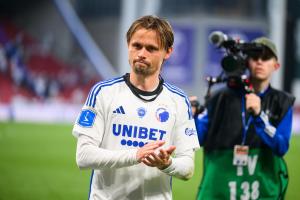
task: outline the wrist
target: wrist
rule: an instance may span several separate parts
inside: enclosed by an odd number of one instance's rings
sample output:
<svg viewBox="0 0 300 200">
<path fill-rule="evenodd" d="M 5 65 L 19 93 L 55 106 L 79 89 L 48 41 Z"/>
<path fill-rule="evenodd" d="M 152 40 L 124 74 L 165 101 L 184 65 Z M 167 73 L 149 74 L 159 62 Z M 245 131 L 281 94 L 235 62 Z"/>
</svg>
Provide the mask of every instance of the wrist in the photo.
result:
<svg viewBox="0 0 300 200">
<path fill-rule="evenodd" d="M 172 161 L 171 156 L 168 161 L 165 165 L 158 166 L 157 168 L 161 170 L 164 170 L 170 167 L 172 163 Z"/>
</svg>

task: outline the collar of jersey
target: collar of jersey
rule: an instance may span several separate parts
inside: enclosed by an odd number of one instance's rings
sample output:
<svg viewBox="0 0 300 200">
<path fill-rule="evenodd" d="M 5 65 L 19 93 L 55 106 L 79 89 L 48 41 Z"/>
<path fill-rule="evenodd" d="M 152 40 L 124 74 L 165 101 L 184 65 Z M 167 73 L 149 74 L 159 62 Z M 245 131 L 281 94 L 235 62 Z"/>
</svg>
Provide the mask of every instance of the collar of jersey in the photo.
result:
<svg viewBox="0 0 300 200">
<path fill-rule="evenodd" d="M 145 91 L 141 90 L 133 85 L 130 81 L 130 75 L 131 74 L 127 73 L 123 76 L 125 81 L 125 82 L 130 89 L 134 95 L 143 100 L 146 101 L 151 102 L 149 101 L 154 101 L 162 91 L 163 89 L 163 85 L 164 81 L 162 77 L 160 75 L 159 80 L 159 84 L 155 90 L 150 92 L 149 91 Z M 143 98 L 143 96 L 154 96 L 153 98 L 149 99 Z"/>
</svg>

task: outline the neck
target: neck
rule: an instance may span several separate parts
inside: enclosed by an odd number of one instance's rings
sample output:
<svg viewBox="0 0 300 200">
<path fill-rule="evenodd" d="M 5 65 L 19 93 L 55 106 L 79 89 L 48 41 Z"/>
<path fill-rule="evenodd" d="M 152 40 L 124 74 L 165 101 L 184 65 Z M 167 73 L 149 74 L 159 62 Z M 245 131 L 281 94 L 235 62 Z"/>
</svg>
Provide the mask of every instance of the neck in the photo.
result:
<svg viewBox="0 0 300 200">
<path fill-rule="evenodd" d="M 149 92 L 153 91 L 158 87 L 159 83 L 159 76 L 155 75 L 149 76 L 139 75 L 131 73 L 130 74 L 130 79 L 129 79 L 131 84 L 133 85 L 137 88 L 144 91 L 149 91 Z"/>
<path fill-rule="evenodd" d="M 253 86 L 255 93 L 259 93 L 263 91 L 268 87 L 270 83 L 269 80 L 264 81 L 256 80 L 251 80 L 251 82 Z"/>
</svg>

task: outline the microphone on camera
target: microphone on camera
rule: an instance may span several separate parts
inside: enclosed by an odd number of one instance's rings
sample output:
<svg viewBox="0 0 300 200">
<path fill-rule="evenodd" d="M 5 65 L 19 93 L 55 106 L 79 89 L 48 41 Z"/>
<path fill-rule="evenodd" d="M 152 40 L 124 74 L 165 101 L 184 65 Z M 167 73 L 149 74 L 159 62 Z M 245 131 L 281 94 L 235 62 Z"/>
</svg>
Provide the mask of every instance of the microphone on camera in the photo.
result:
<svg viewBox="0 0 300 200">
<path fill-rule="evenodd" d="M 210 43 L 211 43 L 215 46 L 219 48 L 219 47 L 228 45 L 229 44 L 234 44 L 235 42 L 235 40 L 229 36 L 220 31 L 214 31 L 209 35 L 208 39 L 209 38 Z"/>
</svg>

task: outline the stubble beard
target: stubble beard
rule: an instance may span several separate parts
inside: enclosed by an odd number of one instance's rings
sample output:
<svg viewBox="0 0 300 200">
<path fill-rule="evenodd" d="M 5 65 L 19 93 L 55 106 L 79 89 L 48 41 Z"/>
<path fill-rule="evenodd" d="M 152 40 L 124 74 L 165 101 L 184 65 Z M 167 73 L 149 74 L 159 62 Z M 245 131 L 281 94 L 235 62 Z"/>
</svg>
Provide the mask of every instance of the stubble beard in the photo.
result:
<svg viewBox="0 0 300 200">
<path fill-rule="evenodd" d="M 155 72 L 150 66 L 146 66 L 134 65 L 133 69 L 136 74 L 144 76 L 149 76 L 154 74 Z"/>
</svg>

